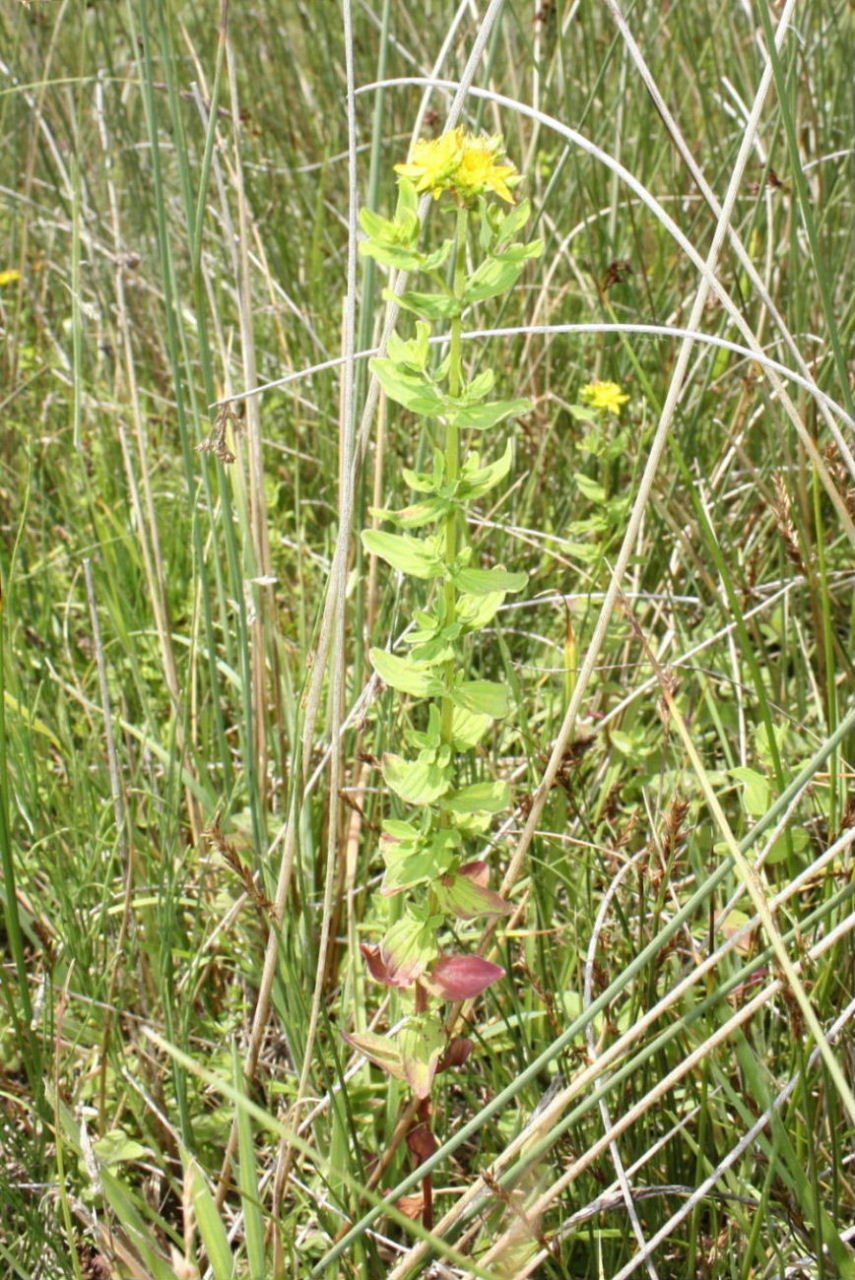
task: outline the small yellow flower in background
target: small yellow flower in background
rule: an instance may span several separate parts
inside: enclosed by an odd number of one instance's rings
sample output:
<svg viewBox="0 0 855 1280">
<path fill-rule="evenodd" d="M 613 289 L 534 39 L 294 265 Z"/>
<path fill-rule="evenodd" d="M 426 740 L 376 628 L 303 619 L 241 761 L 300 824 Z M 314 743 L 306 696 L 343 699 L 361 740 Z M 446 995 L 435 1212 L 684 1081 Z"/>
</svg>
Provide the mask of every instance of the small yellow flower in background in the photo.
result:
<svg viewBox="0 0 855 1280">
<path fill-rule="evenodd" d="M 457 127 L 435 140 L 420 140 L 415 144 L 410 162 L 394 166 L 399 175 L 412 181 L 419 193 L 429 192 L 438 200 L 445 190 L 455 193 L 468 204 L 478 195 L 493 192 L 509 203 L 514 203 L 514 198 L 508 183 L 517 173 L 515 165 L 496 163 L 504 153 L 502 139 L 498 136 L 473 137 L 462 127 Z"/>
<path fill-rule="evenodd" d="M 15 282 L 20 279 L 20 271 L 13 269 L 7 269 L 9 270 L 0 271 L 0 286 Z"/>
<path fill-rule="evenodd" d="M 618 383 L 598 381 L 582 387 L 580 395 L 583 401 L 595 409 L 602 410 L 618 415 L 622 406 L 630 400 L 630 396 L 624 392 Z"/>
</svg>

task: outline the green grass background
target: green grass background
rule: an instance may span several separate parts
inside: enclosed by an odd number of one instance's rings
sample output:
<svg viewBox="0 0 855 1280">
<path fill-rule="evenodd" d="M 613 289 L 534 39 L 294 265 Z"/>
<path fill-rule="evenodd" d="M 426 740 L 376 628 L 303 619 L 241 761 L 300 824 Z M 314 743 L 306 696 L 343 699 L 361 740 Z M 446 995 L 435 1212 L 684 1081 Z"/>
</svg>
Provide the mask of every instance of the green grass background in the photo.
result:
<svg viewBox="0 0 855 1280">
<path fill-rule="evenodd" d="M 637 0 L 619 27 L 611 1 L 471 4 L 278 0 L 188 5 L 175 0 L 8 0 L 0 12 L 1 563 L 3 576 L 0 819 L 4 913 L 0 945 L 0 1265 L 10 1277 L 492 1276 L 583 1280 L 855 1276 L 852 1015 L 853 664 L 853 10 L 850 4 Z M 393 641 L 412 607 L 411 589 L 363 556 L 354 533 L 406 493 L 399 475 L 430 447 L 394 405 L 361 418 L 371 391 L 365 362 L 337 359 L 380 342 L 385 279 L 364 262 L 347 303 L 355 203 L 388 212 L 414 127 L 441 132 L 454 90 L 399 83 L 349 96 L 348 86 L 431 76 L 475 84 L 460 120 L 500 133 L 525 177 L 546 251 L 502 308 L 484 303 L 469 326 L 516 331 L 466 344 L 470 369 L 496 368 L 501 394 L 532 397 L 535 410 L 515 426 L 513 486 L 470 530 L 483 560 L 530 573 L 527 597 L 504 610 L 475 667 L 509 684 L 515 708 L 491 746 L 516 800 L 491 857 L 495 881 L 511 865 L 517 917 L 494 941 L 509 976 L 479 1003 L 471 1022 L 478 1049 L 465 1070 L 443 1074 L 436 1098 L 438 1227 L 432 1243 L 395 1208 L 414 1166 L 400 1137 L 407 1093 L 349 1052 L 341 1031 L 393 1024 L 402 1011 L 367 980 L 357 948 L 384 928 L 376 834 L 388 805 L 374 761 L 400 734 L 402 708 L 370 684 L 369 646 Z M 595 377 L 619 382 L 632 396 L 619 421 L 593 439 L 567 408 Z M 534 797 L 535 832 L 519 844 Z"/>
</svg>

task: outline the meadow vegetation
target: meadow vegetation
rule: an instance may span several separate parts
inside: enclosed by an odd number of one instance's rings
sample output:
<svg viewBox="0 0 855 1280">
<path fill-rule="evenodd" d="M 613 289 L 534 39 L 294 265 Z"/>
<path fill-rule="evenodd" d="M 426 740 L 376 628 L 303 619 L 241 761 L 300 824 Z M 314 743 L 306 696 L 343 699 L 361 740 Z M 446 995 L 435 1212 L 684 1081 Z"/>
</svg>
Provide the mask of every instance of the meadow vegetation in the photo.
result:
<svg viewBox="0 0 855 1280">
<path fill-rule="evenodd" d="M 19 1280 L 73 1277 L 568 1280 L 851 1280 L 855 1275 L 854 843 L 855 839 L 855 469 L 853 425 L 853 7 L 847 0 L 636 0 L 554 0 L 181 3 L 177 0 L 7 0 L 0 11 L 0 323 L 2 327 L 0 723 L 0 1271 Z M 465 440 L 491 465 L 512 445 L 501 486 L 474 494 L 458 533 L 479 567 L 514 583 L 460 655 L 471 682 L 501 691 L 501 711 L 470 744 L 462 783 L 490 780 L 490 823 L 469 822 L 481 901 L 502 901 L 487 921 L 458 912 L 441 941 L 505 972 L 448 1007 L 431 1031 L 432 1092 L 378 1066 L 380 1038 L 414 1025 L 406 991 L 377 981 L 381 940 L 401 921 L 401 898 L 383 894 L 383 825 L 410 817 L 389 781 L 389 760 L 419 730 L 418 689 L 437 697 L 445 752 L 457 749 L 440 693 L 375 653 L 401 655 L 412 615 L 436 602 L 428 575 L 398 573 L 378 515 L 414 502 L 407 476 L 430 474 L 441 437 L 376 381 L 390 333 L 417 340 L 416 317 L 389 300 L 395 266 L 357 250 L 360 208 L 391 219 L 411 144 L 457 126 L 502 140 L 533 214 L 520 239 L 543 241 L 499 295 L 473 297 L 454 337 L 461 386 L 488 368 L 513 414 Z M 427 253 L 449 234 L 428 191 L 421 209 Z"/>
</svg>

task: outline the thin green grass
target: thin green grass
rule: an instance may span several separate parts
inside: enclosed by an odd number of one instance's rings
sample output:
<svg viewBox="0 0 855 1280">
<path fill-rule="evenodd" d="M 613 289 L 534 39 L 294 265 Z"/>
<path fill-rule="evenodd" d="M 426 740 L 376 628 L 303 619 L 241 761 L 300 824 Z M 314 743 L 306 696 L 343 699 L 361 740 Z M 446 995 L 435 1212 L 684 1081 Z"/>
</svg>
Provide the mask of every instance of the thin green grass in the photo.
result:
<svg viewBox="0 0 855 1280">
<path fill-rule="evenodd" d="M 494 3 L 477 26 L 469 4 L 282 5 L 189 9 L 166 0 L 90 6 L 31 2 L 0 12 L 2 327 L 0 850 L 4 899 L 0 1012 L 0 1256 L 10 1276 L 128 1275 L 418 1277 L 439 1257 L 450 1275 L 741 1279 L 855 1276 L 852 1074 L 845 1046 L 855 987 L 852 944 L 853 628 L 852 287 L 851 5 L 800 6 L 757 95 L 783 7 L 728 5 Z M 390 804 L 374 762 L 401 736 L 400 710 L 371 682 L 367 648 L 393 642 L 412 603 L 351 535 L 400 498 L 400 466 L 415 463 L 413 424 L 376 400 L 365 360 L 308 373 L 341 354 L 349 245 L 348 129 L 354 131 L 358 201 L 387 213 L 411 132 L 441 129 L 466 73 L 478 91 L 459 104 L 469 126 L 501 130 L 526 179 L 547 252 L 503 312 L 466 318 L 501 332 L 470 347 L 495 363 L 504 394 L 532 397 L 536 408 L 517 428 L 513 491 L 470 530 L 481 555 L 530 575 L 529 598 L 504 610 L 481 666 L 507 683 L 517 707 L 494 744 L 516 799 L 493 852 L 519 914 L 490 941 L 507 972 L 467 1027 L 477 1051 L 437 1092 L 434 1240 L 400 1213 L 420 1178 L 403 1140 L 408 1093 L 348 1052 L 341 1031 L 392 1026 L 403 1011 L 367 978 L 356 949 L 386 927 L 376 835 Z M 633 398 L 612 438 L 593 442 L 566 409 L 595 376 L 623 383 Z M 827 1041 L 824 1059 L 723 839 L 722 821 L 761 877 L 755 884 Z M 350 301 L 356 356 L 382 342 L 384 278 L 367 262 Z M 340 453 L 344 421 L 354 430 L 352 461 Z M 347 65 L 360 92 L 347 112 Z"/>
</svg>

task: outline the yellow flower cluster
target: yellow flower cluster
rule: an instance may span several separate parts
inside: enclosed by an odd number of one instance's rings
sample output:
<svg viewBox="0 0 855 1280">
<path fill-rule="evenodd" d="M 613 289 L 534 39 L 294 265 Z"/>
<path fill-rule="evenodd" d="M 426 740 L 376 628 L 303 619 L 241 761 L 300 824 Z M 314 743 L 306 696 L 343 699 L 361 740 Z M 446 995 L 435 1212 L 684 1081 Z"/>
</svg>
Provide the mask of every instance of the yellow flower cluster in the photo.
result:
<svg viewBox="0 0 855 1280">
<path fill-rule="evenodd" d="M 409 162 L 394 166 L 400 176 L 412 181 L 419 193 L 430 192 L 436 200 L 446 191 L 451 191 L 465 204 L 471 204 L 476 196 L 493 192 L 509 203 L 514 203 L 514 198 L 509 184 L 517 175 L 515 165 L 498 163 L 499 158 L 504 156 L 503 140 L 498 136 L 473 136 L 460 126 L 434 140 L 420 140 L 414 145 Z"/>
<path fill-rule="evenodd" d="M 595 409 L 602 410 L 618 415 L 622 406 L 630 400 L 630 396 L 623 392 L 619 384 L 612 382 L 597 381 L 583 387 L 580 394 L 583 401 Z"/>
</svg>

